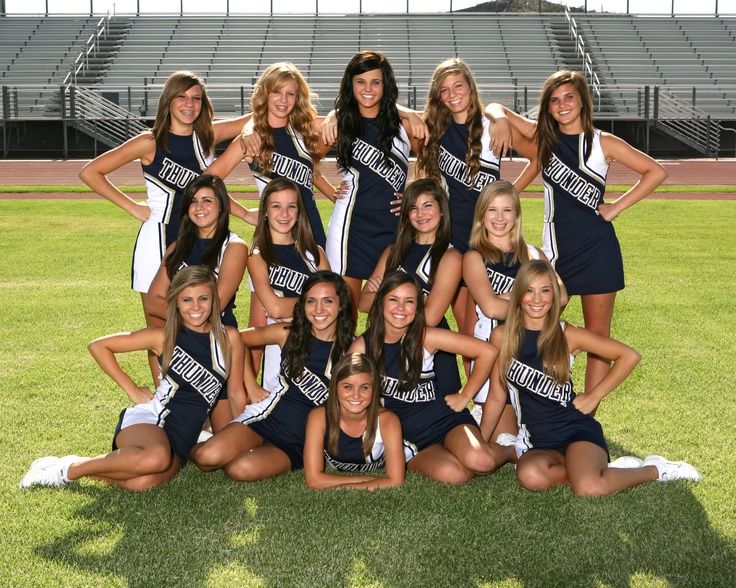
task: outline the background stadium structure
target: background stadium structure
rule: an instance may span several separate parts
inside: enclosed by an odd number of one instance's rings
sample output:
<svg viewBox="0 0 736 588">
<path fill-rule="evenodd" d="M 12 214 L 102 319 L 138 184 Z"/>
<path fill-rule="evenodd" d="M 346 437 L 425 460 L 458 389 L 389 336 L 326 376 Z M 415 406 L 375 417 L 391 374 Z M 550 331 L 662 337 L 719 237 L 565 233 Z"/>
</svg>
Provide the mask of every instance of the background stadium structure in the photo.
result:
<svg viewBox="0 0 736 588">
<path fill-rule="evenodd" d="M 659 157 L 733 155 L 736 116 L 736 18 L 718 16 L 696 17 L 648 17 L 615 14 L 565 13 L 490 13 L 311 15 L 292 16 L 275 14 L 214 16 L 175 15 L 39 16 L 0 16 L 0 88 L 2 95 L 2 157 L 89 157 L 118 144 L 151 124 L 162 84 L 172 71 L 189 68 L 204 76 L 218 117 L 234 116 L 248 110 L 252 87 L 263 68 L 276 61 L 291 60 L 304 74 L 317 96 L 315 102 L 322 115 L 331 109 L 345 64 L 356 50 L 371 48 L 385 53 L 394 67 L 404 104 L 422 109 L 432 71 L 441 60 L 457 55 L 473 68 L 484 101 L 499 101 L 520 112 L 532 112 L 543 80 L 552 72 L 563 68 L 583 70 L 596 84 L 597 126 L 621 135 L 638 147 Z"/>
</svg>

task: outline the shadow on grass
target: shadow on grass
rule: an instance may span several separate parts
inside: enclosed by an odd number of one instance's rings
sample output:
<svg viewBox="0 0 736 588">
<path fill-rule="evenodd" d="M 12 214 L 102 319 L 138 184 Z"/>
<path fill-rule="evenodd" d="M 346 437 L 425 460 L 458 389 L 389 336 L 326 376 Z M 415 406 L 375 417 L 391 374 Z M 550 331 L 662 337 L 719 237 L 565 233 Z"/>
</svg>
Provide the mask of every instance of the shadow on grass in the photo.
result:
<svg viewBox="0 0 736 588">
<path fill-rule="evenodd" d="M 37 549 L 39 556 L 73 568 L 95 584 L 116 579 L 130 586 L 307 585 L 465 586 L 511 580 L 525 586 L 576 585 L 626 586 L 638 580 L 662 580 L 669 585 L 730 585 L 736 573 L 736 559 L 729 543 L 710 527 L 707 516 L 687 483 L 649 484 L 608 498 L 593 500 L 577 498 L 564 488 L 542 493 L 526 492 L 515 483 L 513 469 L 508 465 L 498 473 L 460 488 L 445 487 L 410 474 L 406 487 L 369 494 L 352 491 L 313 492 L 305 489 L 301 473 L 292 473 L 270 481 L 247 485 L 230 482 L 220 473 L 204 475 L 190 467 L 164 487 L 136 495 L 88 482 L 66 490 L 84 495 L 88 502 L 76 511 L 77 529 Z"/>
</svg>

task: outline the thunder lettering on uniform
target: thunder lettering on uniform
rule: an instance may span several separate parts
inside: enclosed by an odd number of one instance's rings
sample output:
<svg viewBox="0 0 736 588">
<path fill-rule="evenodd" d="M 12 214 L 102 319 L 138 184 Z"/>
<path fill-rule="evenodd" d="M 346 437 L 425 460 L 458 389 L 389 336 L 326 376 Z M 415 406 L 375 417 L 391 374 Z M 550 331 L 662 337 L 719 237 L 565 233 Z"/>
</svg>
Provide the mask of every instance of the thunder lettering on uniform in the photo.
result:
<svg viewBox="0 0 736 588">
<path fill-rule="evenodd" d="M 495 175 L 481 169 L 477 174 L 473 182 L 470 176 L 470 172 L 466 162 L 459 159 L 452 154 L 442 146 L 440 146 L 439 161 L 439 168 L 443 175 L 454 179 L 462 184 L 467 188 L 471 188 L 474 191 L 480 191 L 484 187 L 497 179 Z"/>
<path fill-rule="evenodd" d="M 400 401 L 409 403 L 426 402 L 434 400 L 436 396 L 434 379 L 427 380 L 418 384 L 413 388 L 409 390 L 405 390 L 402 385 L 402 381 L 396 378 L 384 375 L 382 378 L 382 387 L 384 395 Z"/>
<path fill-rule="evenodd" d="M 199 175 L 199 174 L 187 168 L 182 166 L 166 157 L 164 157 L 161 169 L 158 175 L 159 178 L 181 189 L 184 189 L 190 181 Z"/>
<path fill-rule="evenodd" d="M 385 459 L 382 455 L 380 459 L 366 463 L 348 463 L 339 461 L 332 458 L 325 450 L 324 452 L 325 460 L 328 464 L 337 469 L 343 471 L 359 473 L 362 472 L 368 472 L 385 467 Z"/>
<path fill-rule="evenodd" d="M 549 180 L 557 185 L 568 193 L 573 198 L 582 204 L 596 211 L 597 207 L 602 197 L 601 188 L 597 185 L 588 181 L 560 160 L 554 153 L 544 171 Z"/>
<path fill-rule="evenodd" d="M 290 180 L 301 186 L 311 189 L 313 184 L 313 171 L 306 165 L 299 161 L 281 154 L 273 152 L 271 159 L 271 166 L 273 175 Z"/>
<path fill-rule="evenodd" d="M 301 375 L 297 378 L 293 378 L 288 374 L 288 370 L 284 364 L 282 369 L 287 377 L 291 378 L 294 385 L 298 388 L 304 396 L 318 406 L 326 402 L 328 394 L 328 385 L 318 376 L 305 367 Z"/>
<path fill-rule="evenodd" d="M 493 292 L 497 294 L 505 294 L 510 292 L 515 282 L 515 278 L 507 276 L 501 273 L 487 267 L 487 275 Z"/>
<path fill-rule="evenodd" d="M 402 191 L 406 180 L 406 172 L 394 161 L 389 158 L 384 158 L 383 154 L 380 150 L 360 139 L 356 139 L 352 146 L 352 159 L 363 164 L 389 183 L 395 191 Z"/>
<path fill-rule="evenodd" d="M 562 385 L 558 383 L 552 378 L 542 372 L 522 363 L 515 359 L 512 363 L 507 373 L 507 380 L 518 387 L 522 387 L 527 389 L 538 396 L 552 400 L 566 407 L 572 396 L 572 383 L 569 381 Z"/>
<path fill-rule="evenodd" d="M 303 284 L 309 276 L 284 266 L 273 265 L 269 267 L 269 282 L 274 289 L 283 288 L 295 292 L 301 292 Z"/>
<path fill-rule="evenodd" d="M 221 383 L 209 370 L 200 364 L 185 351 L 178 346 L 175 346 L 169 368 L 170 371 L 176 374 L 185 382 L 189 384 L 207 401 L 209 405 L 213 405 L 218 395 L 221 388 Z"/>
</svg>

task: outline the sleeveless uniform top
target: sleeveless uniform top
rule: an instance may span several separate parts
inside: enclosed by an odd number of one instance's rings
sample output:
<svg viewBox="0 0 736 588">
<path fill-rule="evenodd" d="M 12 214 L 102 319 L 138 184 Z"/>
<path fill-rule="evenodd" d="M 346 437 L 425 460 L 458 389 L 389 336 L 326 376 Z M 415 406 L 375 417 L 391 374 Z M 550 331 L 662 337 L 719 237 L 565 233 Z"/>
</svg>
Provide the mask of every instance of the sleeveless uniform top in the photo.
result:
<svg viewBox="0 0 736 588">
<path fill-rule="evenodd" d="M 328 452 L 328 447 L 330 427 L 329 421 L 325 418 L 326 422 L 326 427 L 324 441 L 324 453 L 325 463 L 340 471 L 355 472 L 368 472 L 377 470 L 385 467 L 384 445 L 380 430 L 380 418 L 377 427 L 373 445 L 369 455 L 365 456 L 363 450 L 363 442 L 361 437 L 352 437 L 340 429 L 337 452 L 334 456 Z"/>
<path fill-rule="evenodd" d="M 290 180 L 297 185 L 310 222 L 315 241 L 323 248 L 326 244 L 326 238 L 325 233 L 314 198 L 313 187 L 313 162 L 301 135 L 290 126 L 272 129 L 273 133 L 274 149 L 271 158 L 271 171 L 265 175 L 254 161 L 250 166 L 260 194 L 271 179 L 281 178 Z"/>
<path fill-rule="evenodd" d="M 410 143 L 404 128 L 400 125 L 399 134 L 394 138 L 389 156 L 385 159 L 380 149 L 380 131 L 376 119 L 362 118 L 362 133 L 354 141 L 352 147 L 352 160 L 349 168 L 341 171 L 341 179 L 348 187 L 347 194 L 336 201 L 331 218 L 328 231 L 327 253 L 333 270 L 342 275 L 363 279 L 369 278 L 383 250 L 395 240 L 399 218 L 391 212 L 391 203 L 396 192 L 403 192 L 407 180 Z"/>
<path fill-rule="evenodd" d="M 407 448 L 405 442 L 405 455 L 407 460 L 426 447 L 442 441 L 447 433 L 459 425 L 477 425 L 467 409 L 455 413 L 445 402 L 444 395 L 458 391 L 448 382 L 446 372 L 435 372 L 434 356 L 425 349 L 423 353 L 423 361 L 420 379 L 416 386 L 409 388 L 407 384 L 401 377 L 401 360 L 400 353 L 401 341 L 394 343 L 384 343 L 382 355 L 383 366 L 381 376 L 383 405 L 394 412 L 401 422 L 404 440 L 409 442 L 412 448 Z M 371 348 L 368 333 L 364 334 L 366 349 Z"/>
<path fill-rule="evenodd" d="M 279 295 L 285 297 L 297 297 L 302 293 L 303 285 L 310 275 L 318 270 L 318 264 L 308 255 L 309 259 L 304 259 L 297 250 L 295 244 L 274 244 L 275 257 L 279 261 L 279 265 L 268 265 L 269 282 L 274 291 Z"/>
<path fill-rule="evenodd" d="M 576 135 L 561 134 L 549 161 L 542 173 L 545 195 L 544 236 L 544 251 L 565 284 L 569 294 L 592 294 L 613 292 L 624 288 L 623 267 L 619 244 L 612 224 L 601 217 L 597 210 L 598 205 L 604 202 L 604 196 L 608 166 L 600 144 L 600 130 L 594 133 L 589 159 L 584 161 L 585 137 L 583 133 Z"/>
<path fill-rule="evenodd" d="M 467 251 L 476 203 L 480 192 L 487 184 L 500 179 L 500 161 L 492 152 L 490 146 L 490 121 L 483 116 L 483 127 L 481 139 L 480 168 L 475 178 L 471 179 L 466 158 L 466 147 L 468 135 L 468 129 L 465 124 L 451 122 L 440 141 L 439 156 L 439 168 L 448 190 L 451 221 L 451 244 L 463 254 Z"/>
<path fill-rule="evenodd" d="M 151 210 L 150 220 L 166 225 L 166 247 L 176 240 L 180 225 L 182 194 L 188 183 L 203 172 L 214 159 L 213 155 L 205 153 L 195 132 L 188 136 L 177 135 L 168 132 L 168 152 L 156 147 L 154 159 L 149 165 L 142 165 L 147 191 L 147 203 Z"/>
<path fill-rule="evenodd" d="M 332 366 L 330 359 L 333 342 L 320 340 L 311 336 L 303 372 L 295 377 L 289 374 L 282 357 L 280 373 L 273 388 L 267 388 L 270 393 L 268 397 L 258 403 L 247 405 L 243 413 L 234 420 L 248 426 L 265 440 L 282 450 L 288 455 L 294 469 L 302 468 L 302 459 L 308 413 L 316 406 L 321 406 L 327 399 Z"/>
<path fill-rule="evenodd" d="M 186 260 L 178 266 L 177 273 L 188 266 L 201 264 L 203 254 L 210 243 L 212 239 L 205 239 L 197 237 L 194 242 L 192 250 Z M 232 326 L 237 328 L 237 321 L 234 314 L 236 294 L 232 298 L 222 310 L 222 321 L 223 325 Z M 223 242 L 221 249 L 218 255 L 217 261 L 214 273 L 216 278 L 219 278 L 220 267 L 228 244 L 232 242 L 243 242 L 239 236 L 232 232 L 230 232 Z"/>
<path fill-rule="evenodd" d="M 222 351 L 212 333 L 199 333 L 182 326 L 177 335 L 172 357 L 166 377 L 161 380 L 153 399 L 160 405 L 159 426 L 163 427 L 172 445 L 173 450 L 185 464 L 191 449 L 196 443 L 203 424 L 226 383 L 227 374 Z"/>
<path fill-rule="evenodd" d="M 537 344 L 540 331 L 525 330 L 518 354 L 509 367 L 506 374 L 509 395 L 516 414 L 519 427 L 516 448 L 519 455 L 532 448 L 551 448 L 563 451 L 572 442 L 580 440 L 592 441 L 607 450 L 601 427 L 592 416 L 583 414 L 574 407 L 573 402 L 575 395 L 571 379 L 561 385 L 542 371 L 542 360 L 537 351 Z"/>
<path fill-rule="evenodd" d="M 420 285 L 425 299 L 431 291 L 428 287 L 431 270 L 431 244 L 421 244 L 414 242 L 399 269 L 415 277 Z M 456 355 L 439 350 L 435 355 L 435 371 L 447 373 L 448 391 L 458 391 L 462 386 L 458 368 Z M 451 330 L 444 315 L 436 327 Z"/>
</svg>

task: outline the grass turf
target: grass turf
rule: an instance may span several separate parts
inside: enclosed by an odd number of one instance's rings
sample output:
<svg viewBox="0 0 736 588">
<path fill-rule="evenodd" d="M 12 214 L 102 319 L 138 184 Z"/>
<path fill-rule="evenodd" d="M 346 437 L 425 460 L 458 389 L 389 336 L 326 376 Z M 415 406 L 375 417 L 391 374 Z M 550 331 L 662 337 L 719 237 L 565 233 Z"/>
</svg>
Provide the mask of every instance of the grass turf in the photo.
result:
<svg viewBox="0 0 736 588">
<path fill-rule="evenodd" d="M 5 563 L 0 568 L 1 586 L 279 586 L 286 585 L 413 586 L 730 586 L 736 574 L 736 453 L 733 352 L 736 348 L 733 295 L 736 260 L 732 241 L 736 202 L 643 201 L 616 221 L 627 270 L 627 288 L 618 296 L 613 333 L 641 351 L 645 359 L 630 378 L 604 402 L 598 412 L 614 455 L 659 453 L 695 463 L 706 477 L 702 483 L 650 484 L 601 500 L 577 499 L 565 488 L 537 494 L 519 489 L 510 466 L 458 489 L 439 485 L 409 473 L 405 487 L 370 494 L 347 491 L 308 492 L 299 472 L 249 486 L 229 481 L 221 473 L 203 474 L 190 466 L 166 486 L 134 495 L 87 480 L 62 490 L 19 491 L 16 484 L 32 460 L 44 454 L 98 454 L 106 451 L 125 396 L 97 367 L 84 347 L 94 336 L 141 327 L 140 300 L 127 287 L 130 254 L 137 224 L 105 201 L 0 201 L 0 241 L 5 257 L 0 276 L 5 305 L 2 322 L 0 447 L 4 466 L 0 475 L 0 549 Z M 542 202 L 528 199 L 524 204 L 526 235 L 539 242 Z M 122 363 L 141 383 L 149 380 L 143 354 L 130 354 Z M 565 317 L 580 325 L 579 304 L 574 299 Z M 243 323 L 248 311 L 242 289 L 237 314 Z M 249 240 L 252 231 L 235 221 L 233 229 Z M 326 218 L 331 204 L 318 203 Z"/>
</svg>

